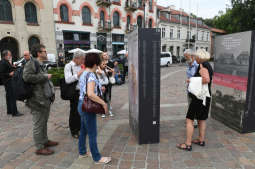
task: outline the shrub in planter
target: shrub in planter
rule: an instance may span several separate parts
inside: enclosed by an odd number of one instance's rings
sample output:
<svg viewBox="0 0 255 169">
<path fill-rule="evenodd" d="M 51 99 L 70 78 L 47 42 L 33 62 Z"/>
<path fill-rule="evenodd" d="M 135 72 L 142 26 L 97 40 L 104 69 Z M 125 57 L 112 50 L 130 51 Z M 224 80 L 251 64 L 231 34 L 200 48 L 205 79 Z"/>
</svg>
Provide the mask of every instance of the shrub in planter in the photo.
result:
<svg viewBox="0 0 255 169">
<path fill-rule="evenodd" d="M 59 86 L 59 80 L 62 78 L 64 78 L 64 68 L 53 68 L 47 72 L 50 74 L 52 74 L 51 82 L 52 81 L 54 85 L 55 86 Z"/>
</svg>

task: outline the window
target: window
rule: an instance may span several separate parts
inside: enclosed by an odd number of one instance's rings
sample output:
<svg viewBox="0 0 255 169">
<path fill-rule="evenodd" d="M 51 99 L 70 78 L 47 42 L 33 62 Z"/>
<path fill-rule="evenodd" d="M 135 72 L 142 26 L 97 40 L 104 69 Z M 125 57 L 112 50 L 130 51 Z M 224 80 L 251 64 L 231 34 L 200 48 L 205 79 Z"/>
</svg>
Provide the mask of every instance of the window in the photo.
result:
<svg viewBox="0 0 255 169">
<path fill-rule="evenodd" d="M 114 12 L 113 17 L 113 23 L 114 27 L 120 27 L 120 17 L 118 12 L 116 12 L 118 11 Z"/>
<path fill-rule="evenodd" d="M 204 31 L 202 33 L 202 37 L 201 39 L 203 42 L 204 38 Z"/>
<path fill-rule="evenodd" d="M 82 12 L 82 16 L 83 24 L 91 24 L 91 13 L 89 8 L 87 7 L 83 7 Z M 101 16 L 100 14 L 100 18 L 101 20 Z"/>
<path fill-rule="evenodd" d="M 187 39 L 191 39 L 191 31 L 187 31 Z"/>
<path fill-rule="evenodd" d="M 177 31 L 177 39 L 180 39 L 181 37 L 181 32 L 180 27 Z"/>
<path fill-rule="evenodd" d="M 165 38 L 165 28 L 162 28 L 161 32 L 162 30 L 162 38 Z"/>
<path fill-rule="evenodd" d="M 207 41 L 209 41 L 209 32 L 207 32 Z"/>
<path fill-rule="evenodd" d="M 170 31 L 170 39 L 173 39 L 173 28 L 171 28 Z"/>
<path fill-rule="evenodd" d="M 130 30 L 130 23 L 131 19 L 129 15 L 127 17 L 127 29 Z"/>
<path fill-rule="evenodd" d="M 10 21 L 14 20 L 12 18 L 12 8 L 10 3 L 9 0 L 0 0 L 0 21 Z"/>
<path fill-rule="evenodd" d="M 112 34 L 112 41 L 115 42 L 124 42 L 124 35 L 120 34 Z"/>
<path fill-rule="evenodd" d="M 100 26 L 103 27 L 104 27 L 105 21 L 105 15 L 103 11 L 101 11 L 100 14 Z"/>
<path fill-rule="evenodd" d="M 29 2 L 25 4 L 25 18 L 27 23 L 37 23 L 37 13 L 36 6 L 31 2 Z"/>
<path fill-rule="evenodd" d="M 149 0 L 149 10 L 152 11 L 153 9 L 153 0 Z"/>
<path fill-rule="evenodd" d="M 149 28 L 152 28 L 152 19 L 149 19 Z"/>
<path fill-rule="evenodd" d="M 199 35 L 197 30 L 196 36 L 196 40 L 199 40 L 199 36 L 198 38 Z"/>
<path fill-rule="evenodd" d="M 143 0 L 138 0 L 138 8 L 143 8 Z"/>
<path fill-rule="evenodd" d="M 208 51 L 208 47 L 206 47 L 205 50 Z"/>
<path fill-rule="evenodd" d="M 171 15 L 173 18 L 179 21 L 179 15 Z"/>
<path fill-rule="evenodd" d="M 140 14 L 137 18 L 137 24 L 139 28 L 141 28 L 143 24 L 143 20 L 141 15 Z"/>
<path fill-rule="evenodd" d="M 40 40 L 35 36 L 31 36 L 28 41 L 29 50 L 31 51 L 32 46 L 34 46 L 36 44 L 40 44 Z"/>
<path fill-rule="evenodd" d="M 182 22 L 188 23 L 188 17 L 184 16 L 182 16 Z"/>
<path fill-rule="evenodd" d="M 172 54 L 173 54 L 174 46 L 170 46 L 169 50 L 171 53 Z"/>
<path fill-rule="evenodd" d="M 165 44 L 163 47 L 162 45 L 162 52 L 166 52 L 166 48 L 167 48 Z M 164 57 L 164 56 L 163 55 L 163 57 Z"/>
<path fill-rule="evenodd" d="M 68 7 L 65 5 L 61 5 L 60 8 L 60 17 L 62 22 L 69 22 L 68 15 Z"/>
<path fill-rule="evenodd" d="M 202 20 L 198 20 L 198 25 L 202 25 Z"/>
</svg>

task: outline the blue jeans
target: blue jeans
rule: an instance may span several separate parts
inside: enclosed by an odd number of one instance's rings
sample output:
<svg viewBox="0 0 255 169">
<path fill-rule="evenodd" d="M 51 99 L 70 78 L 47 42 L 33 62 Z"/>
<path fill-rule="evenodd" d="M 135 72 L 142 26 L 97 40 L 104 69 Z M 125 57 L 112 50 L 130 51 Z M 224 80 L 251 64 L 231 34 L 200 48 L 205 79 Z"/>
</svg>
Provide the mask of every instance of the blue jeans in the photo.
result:
<svg viewBox="0 0 255 169">
<path fill-rule="evenodd" d="M 83 101 L 81 100 L 79 100 L 78 109 L 81 119 L 81 124 L 79 140 L 79 154 L 82 155 L 86 154 L 87 153 L 86 146 L 86 137 L 88 134 L 89 138 L 89 144 L 93 160 L 95 161 L 99 161 L 101 159 L 101 155 L 99 152 L 97 145 L 97 121 L 96 114 L 86 113 L 87 112 L 82 112 L 82 105 Z"/>
</svg>

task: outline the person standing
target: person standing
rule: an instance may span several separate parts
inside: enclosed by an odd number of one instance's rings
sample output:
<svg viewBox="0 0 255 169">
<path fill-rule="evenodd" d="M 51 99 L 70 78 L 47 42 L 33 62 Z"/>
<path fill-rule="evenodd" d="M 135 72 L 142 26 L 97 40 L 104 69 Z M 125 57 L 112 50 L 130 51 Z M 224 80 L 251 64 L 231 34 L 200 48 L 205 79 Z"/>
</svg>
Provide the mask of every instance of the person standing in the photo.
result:
<svg viewBox="0 0 255 169">
<path fill-rule="evenodd" d="M 199 65 L 197 63 L 194 56 L 194 51 L 190 49 L 187 49 L 186 51 L 185 49 L 184 56 L 188 64 L 188 67 L 186 72 L 187 78 L 187 88 L 188 90 L 188 86 L 190 78 L 194 76 L 196 72 Z M 188 105 L 189 105 L 191 101 L 191 97 L 189 92 L 188 91 L 187 89 L 187 95 Z M 197 120 L 194 120 L 194 127 L 197 128 Z"/>
<path fill-rule="evenodd" d="M 186 117 L 186 139 L 184 143 L 180 144 L 177 145 L 178 148 L 182 150 L 191 151 L 192 149 L 192 144 L 195 144 L 204 147 L 205 143 L 206 121 L 208 117 L 210 107 L 211 99 L 210 97 L 206 97 L 204 94 L 205 98 L 205 105 L 203 102 L 204 100 L 202 100 L 198 99 L 195 95 L 191 94 L 191 102 L 188 109 Z M 213 70 L 209 62 L 208 61 L 210 58 L 210 54 L 203 49 L 200 49 L 196 52 L 195 57 L 196 61 L 199 65 L 199 66 L 194 76 L 195 77 L 201 77 L 202 79 L 202 84 L 207 85 L 208 85 L 208 92 L 211 97 L 211 87 L 213 74 Z M 194 119 L 198 120 L 199 133 L 199 137 L 193 141 L 192 138 L 194 132 L 194 128 L 193 124 Z"/>
<path fill-rule="evenodd" d="M 123 67 L 124 71 L 122 77 L 122 81 L 124 85 L 126 77 L 126 76 L 128 72 L 128 52 L 127 54 L 126 52 L 125 57 L 123 60 Z"/>
<path fill-rule="evenodd" d="M 50 147 L 58 145 L 58 142 L 55 142 L 48 139 L 47 128 L 47 124 L 49 117 L 50 109 L 51 105 L 54 101 L 55 96 L 54 92 L 54 88 L 52 83 L 50 80 L 52 75 L 47 73 L 43 68 L 43 61 L 47 60 L 47 53 L 44 45 L 40 44 L 37 44 L 32 47 L 32 54 L 33 58 L 31 58 L 29 62 L 26 63 L 24 69 L 23 74 L 23 78 L 25 82 L 33 84 L 33 96 L 27 100 L 26 104 L 31 110 L 33 116 L 32 121 L 33 119 L 33 136 L 35 144 L 37 149 L 35 153 L 38 155 L 50 155 L 54 153 L 54 151 L 48 148 Z"/>
<path fill-rule="evenodd" d="M 93 159 L 96 164 L 106 164 L 110 162 L 112 158 L 108 157 L 102 157 L 98 149 L 97 140 L 97 117 L 96 112 L 92 113 L 84 112 L 82 109 L 83 101 L 86 94 L 89 99 L 102 105 L 105 111 L 105 113 L 108 113 L 108 109 L 107 105 L 103 99 L 98 96 L 98 95 L 102 94 L 101 87 L 102 87 L 99 81 L 96 76 L 96 71 L 101 62 L 100 57 L 98 54 L 92 53 L 88 53 L 90 54 L 86 54 L 85 63 L 86 68 L 79 80 L 80 89 L 80 93 L 78 109 L 79 113 L 81 117 L 81 129 L 79 139 L 79 157 L 88 157 L 89 153 L 87 152 L 86 145 L 86 137 L 88 134 L 89 138 L 89 143 L 90 149 L 92 156 Z"/>
<path fill-rule="evenodd" d="M 81 52 L 75 52 L 73 58 L 69 63 L 65 65 L 64 72 L 65 80 L 67 84 L 76 83 L 75 94 L 75 95 L 70 101 L 70 107 L 69 122 L 69 126 L 71 133 L 71 134 L 73 137 L 78 139 L 79 135 L 80 127 L 80 116 L 77 109 L 79 98 L 79 90 L 80 92 L 78 81 L 81 74 L 83 73 L 84 69 L 81 68 L 82 61 L 84 60 L 85 54 Z"/>
<path fill-rule="evenodd" d="M 8 115 L 17 116 L 21 116 L 24 114 L 19 113 L 17 109 L 16 101 L 16 97 L 14 91 L 14 86 L 13 79 L 15 68 L 12 64 L 12 55 L 10 51 L 8 50 L 4 50 L 2 53 L 1 58 L 2 56 L 0 63 L 0 75 L 2 82 L 4 85 L 6 93 L 6 97 L 7 113 Z"/>
</svg>

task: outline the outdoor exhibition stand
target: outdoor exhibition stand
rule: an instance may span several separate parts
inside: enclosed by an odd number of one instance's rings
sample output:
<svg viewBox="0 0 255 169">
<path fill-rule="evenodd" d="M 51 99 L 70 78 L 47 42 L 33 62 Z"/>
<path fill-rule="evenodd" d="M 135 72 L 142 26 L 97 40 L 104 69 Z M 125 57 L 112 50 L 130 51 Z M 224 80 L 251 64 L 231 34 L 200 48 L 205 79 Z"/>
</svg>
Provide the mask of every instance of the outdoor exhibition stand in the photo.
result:
<svg viewBox="0 0 255 169">
<path fill-rule="evenodd" d="M 160 33 L 159 29 L 144 28 L 140 28 L 135 30 L 128 35 L 128 57 L 129 65 L 128 63 L 129 73 L 128 75 L 129 79 L 129 123 L 131 128 L 137 139 L 139 144 L 144 144 L 159 143 L 160 129 L 160 53 L 161 47 L 160 38 Z"/>
<path fill-rule="evenodd" d="M 245 32 L 226 35 L 221 36 L 217 36 L 215 40 L 215 58 L 214 69 L 212 101 L 211 114 L 212 118 L 213 118 L 238 131 L 242 133 L 253 132 L 255 131 L 255 61 L 255 31 L 248 31 L 250 32 Z"/>
</svg>

